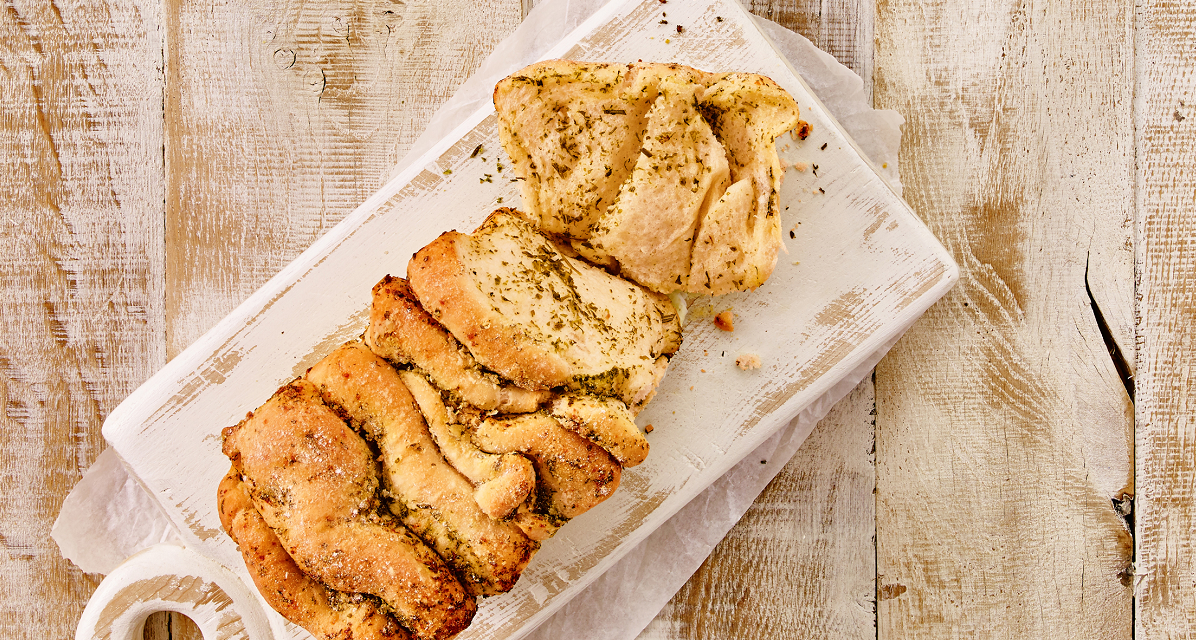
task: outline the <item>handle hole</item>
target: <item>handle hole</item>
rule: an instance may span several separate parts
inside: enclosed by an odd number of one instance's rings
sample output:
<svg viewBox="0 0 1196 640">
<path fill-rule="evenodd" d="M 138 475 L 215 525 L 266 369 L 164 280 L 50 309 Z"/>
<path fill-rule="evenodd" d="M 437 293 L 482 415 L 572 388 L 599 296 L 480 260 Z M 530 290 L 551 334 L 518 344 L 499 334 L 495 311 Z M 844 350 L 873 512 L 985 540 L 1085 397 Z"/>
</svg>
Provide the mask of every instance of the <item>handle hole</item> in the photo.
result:
<svg viewBox="0 0 1196 640">
<path fill-rule="evenodd" d="M 151 614 L 146 620 L 143 633 L 143 640 L 204 640 L 200 628 L 188 617 L 177 612 L 162 611 Z"/>
</svg>

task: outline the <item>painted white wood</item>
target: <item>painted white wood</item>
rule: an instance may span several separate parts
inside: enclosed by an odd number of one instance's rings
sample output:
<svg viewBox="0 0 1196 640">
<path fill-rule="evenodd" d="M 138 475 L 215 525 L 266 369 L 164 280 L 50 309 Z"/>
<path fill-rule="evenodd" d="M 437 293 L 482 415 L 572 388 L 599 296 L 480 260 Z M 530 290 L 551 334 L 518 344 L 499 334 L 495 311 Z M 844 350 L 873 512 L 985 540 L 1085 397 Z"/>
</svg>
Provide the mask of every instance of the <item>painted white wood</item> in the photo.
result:
<svg viewBox="0 0 1196 640">
<path fill-rule="evenodd" d="M 195 552 L 176 545 L 163 544 L 150 547 L 130 557 L 100 583 L 81 616 L 74 640 L 141 640 L 147 617 L 156 612 L 168 611 L 184 614 L 199 628 L 204 640 L 246 639 L 251 640 L 273 640 L 275 635 L 255 592 L 226 568 Z"/>
<path fill-rule="evenodd" d="M 955 266 L 937 241 L 864 159 L 734 1 L 669 5 L 670 22 L 686 26 L 683 38 L 658 25 L 659 1 L 613 3 L 550 54 L 582 59 L 674 60 L 709 69 L 739 69 L 767 74 L 793 93 L 815 133 L 803 143 L 781 140 L 782 159 L 811 166 L 806 172 L 789 171 L 781 196 L 785 229 L 796 230 L 770 282 L 759 290 L 696 305 L 683 348 L 641 422 L 655 425 L 648 462 L 627 472 L 615 497 L 566 526 L 538 555 L 513 592 L 484 601 L 473 626 L 460 637 L 515 637 L 560 605 L 803 408 L 895 336 L 955 282 Z M 499 153 L 492 112 L 483 110 L 385 187 L 133 395 L 110 416 L 103 432 L 180 527 L 190 547 L 228 566 L 242 567 L 235 546 L 220 530 L 215 511 L 215 488 L 228 466 L 220 451 L 219 431 L 259 405 L 280 384 L 297 375 L 341 341 L 361 333 L 372 285 L 386 273 L 402 274 L 408 255 L 447 228 L 471 229 L 495 206 L 518 203 L 517 189 Z M 734 334 L 715 330 L 708 316 L 730 306 L 738 316 Z M 744 351 L 761 354 L 765 367 L 755 372 L 740 372 L 733 360 Z M 470 158 L 479 143 L 489 151 Z"/>
</svg>

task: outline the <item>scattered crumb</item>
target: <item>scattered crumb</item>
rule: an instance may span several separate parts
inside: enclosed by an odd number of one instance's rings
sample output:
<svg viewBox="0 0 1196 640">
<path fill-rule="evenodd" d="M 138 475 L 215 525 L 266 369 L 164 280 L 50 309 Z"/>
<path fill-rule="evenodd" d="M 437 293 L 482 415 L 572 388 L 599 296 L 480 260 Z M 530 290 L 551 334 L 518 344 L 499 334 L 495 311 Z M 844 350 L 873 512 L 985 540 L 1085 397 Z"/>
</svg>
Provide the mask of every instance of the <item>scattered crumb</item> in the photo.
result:
<svg viewBox="0 0 1196 640">
<path fill-rule="evenodd" d="M 652 424 L 649 424 L 645 426 L 645 433 L 649 433 L 653 432 L 654 428 Z"/>
<path fill-rule="evenodd" d="M 751 353 L 745 353 L 736 358 L 736 364 L 740 369 L 746 371 L 760 368 L 761 364 L 761 359 L 757 354 Z"/>
<path fill-rule="evenodd" d="M 691 386 L 690 389 L 692 391 L 694 390 L 694 386 Z"/>
<path fill-rule="evenodd" d="M 706 373 L 706 370 L 705 369 L 701 369 L 700 372 L 705 373 Z"/>
<path fill-rule="evenodd" d="M 882 164 L 882 168 L 887 169 L 888 163 L 887 165 L 887 162 Z"/>
<path fill-rule="evenodd" d="M 731 332 L 734 330 L 733 321 L 733 313 L 729 308 L 716 315 L 714 319 L 714 323 L 716 327 L 724 331 Z"/>
<path fill-rule="evenodd" d="M 799 140 L 805 140 L 809 136 L 812 131 L 812 127 L 809 122 L 804 121 L 800 121 L 796 129 L 797 135 Z"/>
<path fill-rule="evenodd" d="M 792 167 L 799 172 L 805 172 L 809 167 L 808 163 L 802 162 L 794 162 Z"/>
<path fill-rule="evenodd" d="M 796 265 L 800 265 L 800 261 L 794 261 L 792 264 L 796 266 Z"/>
<path fill-rule="evenodd" d="M 669 44 L 670 43 L 670 39 L 667 39 L 666 37 L 665 42 L 667 44 Z"/>
</svg>

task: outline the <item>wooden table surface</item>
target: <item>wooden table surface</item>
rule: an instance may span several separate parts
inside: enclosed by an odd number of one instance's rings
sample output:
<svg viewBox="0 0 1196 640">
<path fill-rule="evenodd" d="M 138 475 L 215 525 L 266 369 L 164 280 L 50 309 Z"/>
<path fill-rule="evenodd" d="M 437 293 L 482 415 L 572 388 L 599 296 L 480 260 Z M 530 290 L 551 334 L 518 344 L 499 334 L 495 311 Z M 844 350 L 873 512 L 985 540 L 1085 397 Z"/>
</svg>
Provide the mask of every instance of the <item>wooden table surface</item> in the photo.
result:
<svg viewBox="0 0 1196 640">
<path fill-rule="evenodd" d="M 960 262 L 962 282 L 915 326 L 865 382 L 835 408 L 712 556 L 642 635 L 646 638 L 1196 638 L 1196 299 L 1196 4 L 1161 0 L 1064 2 L 945 0 L 777 0 L 750 2 L 752 11 L 802 33 L 862 75 L 876 107 L 895 109 L 906 117 L 900 158 L 906 199 Z M 0 457 L 0 638 L 69 638 L 97 580 L 64 561 L 48 534 L 63 498 L 104 446 L 99 426 L 117 403 L 380 186 L 435 110 L 522 18 L 531 3 L 514 0 L 348 0 L 302 1 L 5 0 L 0 22 Z M 195 637 L 189 622 L 159 614 L 146 629 L 150 637 Z"/>
</svg>

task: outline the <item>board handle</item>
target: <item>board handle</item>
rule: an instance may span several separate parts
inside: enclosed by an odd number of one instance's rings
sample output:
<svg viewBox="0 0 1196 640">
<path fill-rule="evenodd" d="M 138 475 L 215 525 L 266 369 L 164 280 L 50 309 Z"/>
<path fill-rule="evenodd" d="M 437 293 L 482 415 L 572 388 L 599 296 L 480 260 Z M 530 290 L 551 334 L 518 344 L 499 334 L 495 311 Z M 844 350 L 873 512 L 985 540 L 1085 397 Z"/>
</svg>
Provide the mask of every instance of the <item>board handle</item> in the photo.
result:
<svg viewBox="0 0 1196 640">
<path fill-rule="evenodd" d="M 177 612 L 191 618 L 199 628 L 205 640 L 244 638 L 251 640 L 275 640 L 269 622 L 258 599 L 237 576 L 223 566 L 189 549 L 171 544 L 157 544 L 131 556 L 102 581 L 87 604 L 76 630 L 75 640 L 141 640 L 145 621 L 150 614 L 161 611 Z"/>
</svg>

